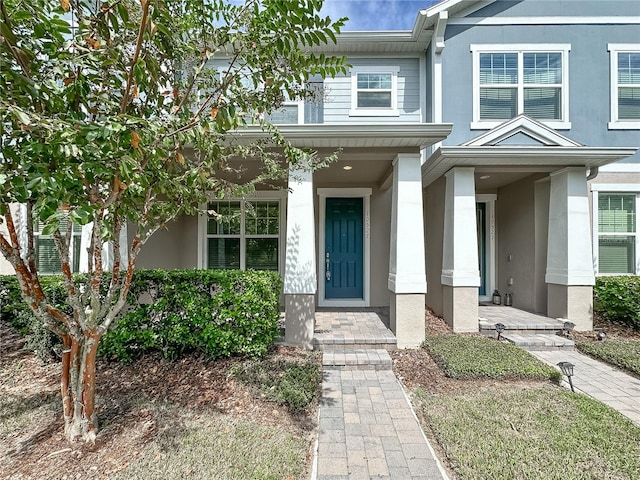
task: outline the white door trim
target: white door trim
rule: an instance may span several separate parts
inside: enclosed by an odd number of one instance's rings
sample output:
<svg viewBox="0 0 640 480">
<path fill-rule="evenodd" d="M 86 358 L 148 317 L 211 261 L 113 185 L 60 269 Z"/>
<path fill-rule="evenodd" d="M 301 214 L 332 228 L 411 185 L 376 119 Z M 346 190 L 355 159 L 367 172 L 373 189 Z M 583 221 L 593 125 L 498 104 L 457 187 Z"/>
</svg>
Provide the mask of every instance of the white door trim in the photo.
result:
<svg viewBox="0 0 640 480">
<path fill-rule="evenodd" d="M 486 295 L 479 295 L 479 301 L 491 301 L 491 296 L 496 287 L 496 232 L 495 205 L 497 198 L 497 194 L 476 194 L 476 203 L 486 203 L 486 233 L 485 244 L 488 248 L 486 254 L 486 269 L 487 277 L 486 290 Z"/>
<path fill-rule="evenodd" d="M 370 307 L 370 199 L 372 192 L 372 188 L 317 188 L 317 194 L 319 198 L 319 216 L 318 263 L 318 305 L 322 307 Z M 325 299 L 325 267 L 324 254 L 326 210 L 326 201 L 327 197 L 350 198 L 363 198 L 363 299 Z"/>
</svg>

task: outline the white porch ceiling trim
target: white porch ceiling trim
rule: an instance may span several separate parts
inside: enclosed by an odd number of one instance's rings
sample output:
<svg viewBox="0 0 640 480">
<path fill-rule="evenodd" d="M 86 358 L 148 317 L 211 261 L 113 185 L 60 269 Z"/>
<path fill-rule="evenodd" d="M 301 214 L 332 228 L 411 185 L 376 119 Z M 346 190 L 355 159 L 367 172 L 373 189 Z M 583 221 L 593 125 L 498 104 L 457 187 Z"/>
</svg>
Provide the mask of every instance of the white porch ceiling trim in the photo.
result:
<svg viewBox="0 0 640 480">
<path fill-rule="evenodd" d="M 511 170 L 515 167 L 527 172 L 527 168 L 540 172 L 540 168 L 547 168 L 549 172 L 569 166 L 578 166 L 591 168 L 598 167 L 629 157 L 637 152 L 637 147 L 537 146 L 444 146 L 437 149 L 427 160 L 422 167 L 423 186 L 428 186 L 453 167 L 460 166 L 503 166 Z"/>
<path fill-rule="evenodd" d="M 397 148 L 423 148 L 444 140 L 450 134 L 453 124 L 364 124 L 316 124 L 284 125 L 279 127 L 280 133 L 296 147 L 323 148 L 372 148 L 390 147 Z M 268 139 L 271 135 L 258 127 L 252 126 L 234 133 L 236 138 L 245 139 L 249 141 L 256 139 Z"/>
</svg>

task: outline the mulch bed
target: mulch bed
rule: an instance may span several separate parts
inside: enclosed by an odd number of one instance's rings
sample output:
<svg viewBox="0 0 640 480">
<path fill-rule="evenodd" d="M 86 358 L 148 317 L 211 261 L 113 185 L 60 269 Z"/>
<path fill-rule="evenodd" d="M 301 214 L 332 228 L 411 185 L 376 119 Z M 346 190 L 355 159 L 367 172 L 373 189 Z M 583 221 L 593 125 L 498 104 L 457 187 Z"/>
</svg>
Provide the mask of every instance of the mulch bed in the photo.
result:
<svg viewBox="0 0 640 480">
<path fill-rule="evenodd" d="M 238 359 L 209 360 L 194 354 L 170 363 L 152 356 L 145 356 L 130 365 L 99 360 L 97 372 L 97 412 L 100 423 L 100 430 L 95 445 L 69 444 L 64 436 L 59 395 L 59 364 L 41 364 L 32 353 L 24 349 L 23 340 L 0 322 L 0 370 L 3 374 L 0 395 L 24 398 L 35 395 L 41 396 L 43 401 L 56 402 L 54 411 L 35 419 L 17 436 L 2 440 L 0 448 L 0 478 L 50 479 L 59 478 L 108 478 L 109 474 L 125 468 L 130 460 L 138 455 L 159 431 L 174 427 L 173 422 L 179 420 L 168 417 L 166 407 L 187 409 L 196 419 L 201 412 L 214 411 L 266 425 L 276 425 L 305 435 L 315 428 L 315 412 L 294 416 L 285 408 L 263 399 L 229 375 L 230 368 Z M 304 359 L 307 352 L 289 347 L 277 347 L 270 355 Z M 19 365 L 19 375 L 4 375 L 5 371 L 11 370 L 11 365 Z"/>
</svg>

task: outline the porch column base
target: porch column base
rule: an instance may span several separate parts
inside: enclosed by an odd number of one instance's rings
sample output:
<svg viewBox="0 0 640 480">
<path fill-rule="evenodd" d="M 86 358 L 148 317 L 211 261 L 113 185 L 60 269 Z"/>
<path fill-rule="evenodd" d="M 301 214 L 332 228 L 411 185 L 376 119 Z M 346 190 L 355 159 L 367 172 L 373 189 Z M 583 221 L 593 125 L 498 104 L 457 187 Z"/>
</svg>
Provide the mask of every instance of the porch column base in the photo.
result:
<svg viewBox="0 0 640 480">
<path fill-rule="evenodd" d="M 417 348 L 425 339 L 425 295 L 412 293 L 410 294 L 401 294 L 390 292 L 390 328 L 396 336 L 397 342 L 397 347 L 402 349 L 409 348 Z"/>
<path fill-rule="evenodd" d="M 285 343 L 288 345 L 309 349 L 313 348 L 312 342 L 314 333 L 315 323 L 315 295 L 303 294 L 285 294 Z"/>
<path fill-rule="evenodd" d="M 465 286 L 455 287 L 447 285 L 443 285 L 443 316 L 445 321 L 456 333 L 469 332 L 478 332 L 479 328 L 478 299 L 478 287 L 471 287 Z"/>
<path fill-rule="evenodd" d="M 547 291 L 548 295 L 547 306 L 547 316 L 554 318 L 561 318 L 566 319 L 574 323 L 576 330 L 583 331 L 589 331 L 593 330 L 593 286 L 587 286 L 565 285 L 553 284 L 547 284 Z"/>
</svg>

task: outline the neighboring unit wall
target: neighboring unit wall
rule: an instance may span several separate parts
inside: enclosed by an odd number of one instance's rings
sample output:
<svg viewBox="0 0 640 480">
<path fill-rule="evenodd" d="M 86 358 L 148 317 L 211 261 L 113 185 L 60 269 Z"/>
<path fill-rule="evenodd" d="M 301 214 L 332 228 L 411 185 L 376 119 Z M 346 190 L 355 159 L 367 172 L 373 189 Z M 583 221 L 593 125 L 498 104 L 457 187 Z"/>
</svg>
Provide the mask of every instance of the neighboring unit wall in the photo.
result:
<svg viewBox="0 0 640 480">
<path fill-rule="evenodd" d="M 441 280 L 443 261 L 443 243 L 445 196 L 445 179 L 442 177 L 424 189 L 424 206 L 425 238 L 425 250 L 427 285 L 426 303 L 438 315 L 443 316 L 443 288 Z"/>
<path fill-rule="evenodd" d="M 536 262 L 535 258 L 536 242 L 535 219 L 535 181 L 543 175 L 533 175 L 524 179 L 506 186 L 498 190 L 498 199 L 496 203 L 496 214 L 497 234 L 500 244 L 497 261 L 497 287 L 501 294 L 512 293 L 514 307 L 531 311 L 536 311 L 536 304 L 535 291 L 532 287 L 535 283 Z M 512 285 L 508 285 L 512 279 Z"/>
<path fill-rule="evenodd" d="M 606 24 L 601 17 L 615 15 L 619 19 L 626 16 L 638 18 L 640 12 L 637 1 L 609 1 L 605 2 L 557 0 L 553 2 L 547 1 L 526 0 L 521 2 L 499 1 L 474 13 L 471 17 L 449 19 L 446 31 L 446 46 L 443 52 L 444 93 L 443 98 L 443 121 L 455 124 L 452 133 L 443 143 L 447 145 L 456 145 L 480 134 L 484 130 L 471 130 L 473 95 L 472 55 L 469 45 L 548 44 L 569 44 L 568 62 L 569 98 L 569 119 L 572 128 L 561 132 L 577 141 L 590 146 L 633 146 L 639 143 L 639 130 L 616 130 L 607 128 L 610 118 L 610 61 L 609 44 L 640 44 L 640 27 L 636 24 Z M 571 24 L 565 25 L 527 24 L 517 18 L 532 16 L 543 19 L 545 23 L 558 22 L 565 16 Z M 640 162 L 640 154 L 636 154 L 622 162 Z M 477 17 L 488 17 L 484 24 L 475 24 Z M 584 18 L 592 16 L 593 24 L 584 24 Z M 505 23 L 513 21 L 514 25 L 498 25 L 503 16 Z"/>
</svg>

